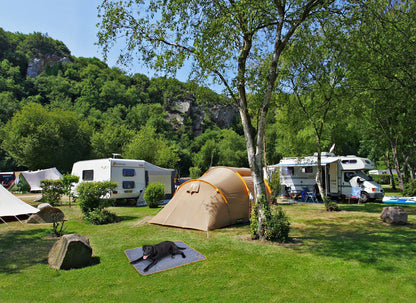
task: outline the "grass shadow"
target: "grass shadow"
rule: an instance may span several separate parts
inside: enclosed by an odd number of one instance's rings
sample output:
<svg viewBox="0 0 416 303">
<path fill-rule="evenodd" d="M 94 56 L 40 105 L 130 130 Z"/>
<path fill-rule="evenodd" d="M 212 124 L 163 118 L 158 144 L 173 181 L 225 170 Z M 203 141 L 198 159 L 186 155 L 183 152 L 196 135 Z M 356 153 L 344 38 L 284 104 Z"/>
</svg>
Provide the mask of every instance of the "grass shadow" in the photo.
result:
<svg viewBox="0 0 416 303">
<path fill-rule="evenodd" d="M 403 207 L 409 215 L 416 215 L 416 206 L 393 204 L 378 203 L 374 202 L 374 203 L 352 204 L 339 204 L 339 206 L 341 210 L 350 211 L 362 212 L 371 213 L 377 213 L 381 214 L 384 207 L 395 206 L 399 206 Z"/>
<path fill-rule="evenodd" d="M 368 222 L 364 224 L 352 226 L 336 224 L 325 222 L 317 223 L 301 231 L 302 236 L 298 238 L 302 240 L 310 252 L 324 256 L 340 258 L 346 260 L 355 260 L 362 263 L 375 265 L 380 270 L 391 270 L 394 266 L 390 264 L 392 260 L 409 260 L 415 258 L 416 244 L 416 226 L 412 224 L 401 226 L 391 226 L 382 224 L 381 220 L 376 222 Z M 305 247 L 299 248 L 295 247 L 292 249 L 305 249 Z"/>
<path fill-rule="evenodd" d="M 31 230 L 27 230 L 23 231 L 19 230 L 7 231 L 0 234 L 0 272 L 11 274 L 17 273 L 28 267 L 41 263 L 47 264 L 48 254 L 50 249 L 57 239 L 58 238 L 46 237 L 51 234 L 50 230 L 40 229 L 35 229 Z"/>
</svg>

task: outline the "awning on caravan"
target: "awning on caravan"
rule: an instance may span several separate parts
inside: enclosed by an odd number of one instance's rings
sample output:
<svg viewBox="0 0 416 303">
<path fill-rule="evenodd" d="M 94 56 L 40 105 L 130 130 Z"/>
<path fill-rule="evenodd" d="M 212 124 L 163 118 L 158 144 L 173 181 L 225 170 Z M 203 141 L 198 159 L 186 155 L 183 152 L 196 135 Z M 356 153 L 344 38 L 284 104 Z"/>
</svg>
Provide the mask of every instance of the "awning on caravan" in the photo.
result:
<svg viewBox="0 0 416 303">
<path fill-rule="evenodd" d="M 298 167 L 303 166 L 317 166 L 318 163 L 314 161 L 302 162 L 295 161 L 291 162 L 288 162 L 275 164 L 268 167 L 277 167 L 294 166 Z M 331 160 L 327 160 L 321 161 L 321 165 L 325 165 L 336 162 L 339 160 L 337 159 L 333 159 Z"/>
</svg>

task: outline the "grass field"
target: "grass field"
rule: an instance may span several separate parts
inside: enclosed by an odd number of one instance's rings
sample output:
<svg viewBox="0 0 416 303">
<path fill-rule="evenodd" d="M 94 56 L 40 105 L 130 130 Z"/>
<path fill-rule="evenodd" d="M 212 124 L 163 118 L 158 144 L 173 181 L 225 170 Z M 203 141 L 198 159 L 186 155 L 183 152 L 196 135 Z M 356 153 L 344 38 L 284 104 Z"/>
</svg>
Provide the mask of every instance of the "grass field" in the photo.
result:
<svg viewBox="0 0 416 303">
<path fill-rule="evenodd" d="M 78 207 L 61 206 L 68 220 L 66 233 L 79 233 L 89 238 L 93 249 L 94 265 L 81 269 L 61 271 L 51 269 L 47 264 L 47 254 L 55 240 L 51 235 L 51 224 L 32 225 L 9 221 L 8 225 L 0 224 L 0 302 L 240 302 L 414 302 L 416 294 L 416 207 L 404 207 L 409 215 L 409 224 L 405 226 L 389 226 L 381 222 L 380 215 L 384 205 L 375 203 L 361 204 L 342 204 L 340 212 L 325 212 L 322 204 L 298 204 L 282 206 L 291 220 L 293 243 L 282 245 L 249 240 L 247 224 L 209 232 L 209 238 L 205 232 L 158 226 L 146 224 L 147 219 L 157 213 L 159 209 L 120 207 L 110 209 L 121 217 L 122 221 L 115 224 L 96 226 L 83 224 Z M 147 244 L 154 244 L 164 240 L 181 240 L 207 257 L 206 260 L 148 276 L 140 276 L 129 263 L 123 251 Z"/>
</svg>

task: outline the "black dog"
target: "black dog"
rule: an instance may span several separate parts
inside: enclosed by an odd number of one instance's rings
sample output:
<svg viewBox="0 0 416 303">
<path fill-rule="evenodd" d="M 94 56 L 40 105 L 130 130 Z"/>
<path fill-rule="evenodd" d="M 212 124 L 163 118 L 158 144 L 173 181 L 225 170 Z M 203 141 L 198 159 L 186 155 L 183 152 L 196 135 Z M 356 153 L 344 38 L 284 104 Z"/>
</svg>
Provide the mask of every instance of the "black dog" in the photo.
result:
<svg viewBox="0 0 416 303">
<path fill-rule="evenodd" d="M 146 272 L 152 267 L 160 260 L 166 256 L 171 255 L 173 259 L 175 254 L 181 254 L 183 258 L 186 258 L 185 254 L 179 250 L 183 250 L 187 248 L 178 247 L 174 242 L 169 241 L 165 241 L 155 245 L 143 245 L 143 256 L 137 259 L 130 262 L 130 264 L 136 263 L 143 260 L 146 260 L 147 258 L 152 259 L 152 263 L 151 263 L 143 270 Z"/>
</svg>

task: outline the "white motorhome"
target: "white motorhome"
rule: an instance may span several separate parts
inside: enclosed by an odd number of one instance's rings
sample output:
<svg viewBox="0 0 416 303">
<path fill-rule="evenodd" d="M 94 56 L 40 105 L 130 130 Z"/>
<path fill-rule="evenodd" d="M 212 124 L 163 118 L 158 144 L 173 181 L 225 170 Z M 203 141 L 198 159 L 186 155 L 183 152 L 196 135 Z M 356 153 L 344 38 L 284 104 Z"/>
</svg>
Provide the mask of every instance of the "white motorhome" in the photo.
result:
<svg viewBox="0 0 416 303">
<path fill-rule="evenodd" d="M 105 159 L 98 159 L 81 161 L 74 163 L 71 174 L 79 177 L 79 183 L 75 184 L 74 188 L 76 193 L 76 187 L 82 182 L 113 181 L 117 182 L 118 186 L 113 191 L 109 197 L 113 199 L 136 199 L 138 203 L 142 202 L 145 188 L 149 183 L 155 182 L 159 182 L 165 185 L 165 193 L 167 198 L 171 197 L 174 192 L 174 182 L 175 170 L 171 169 L 162 168 L 145 161 L 141 160 L 121 159 L 107 158 Z"/>
<path fill-rule="evenodd" d="M 365 173 L 374 168 L 374 164 L 368 159 L 350 155 L 348 156 L 337 156 L 332 153 L 323 152 L 321 155 L 321 163 L 323 170 L 322 184 L 327 196 L 339 198 L 346 197 L 348 198 L 353 196 L 353 188 L 360 188 L 360 199 L 365 202 L 371 200 L 384 198 L 384 189 Z M 302 158 L 290 157 L 283 158 L 279 163 L 268 167 L 268 169 L 271 173 L 278 169 L 280 172 L 280 180 L 282 185 L 289 189 L 291 193 L 298 194 L 307 191 L 312 192 L 316 186 L 317 160 L 317 153 L 313 154 L 315 155 Z"/>
</svg>

